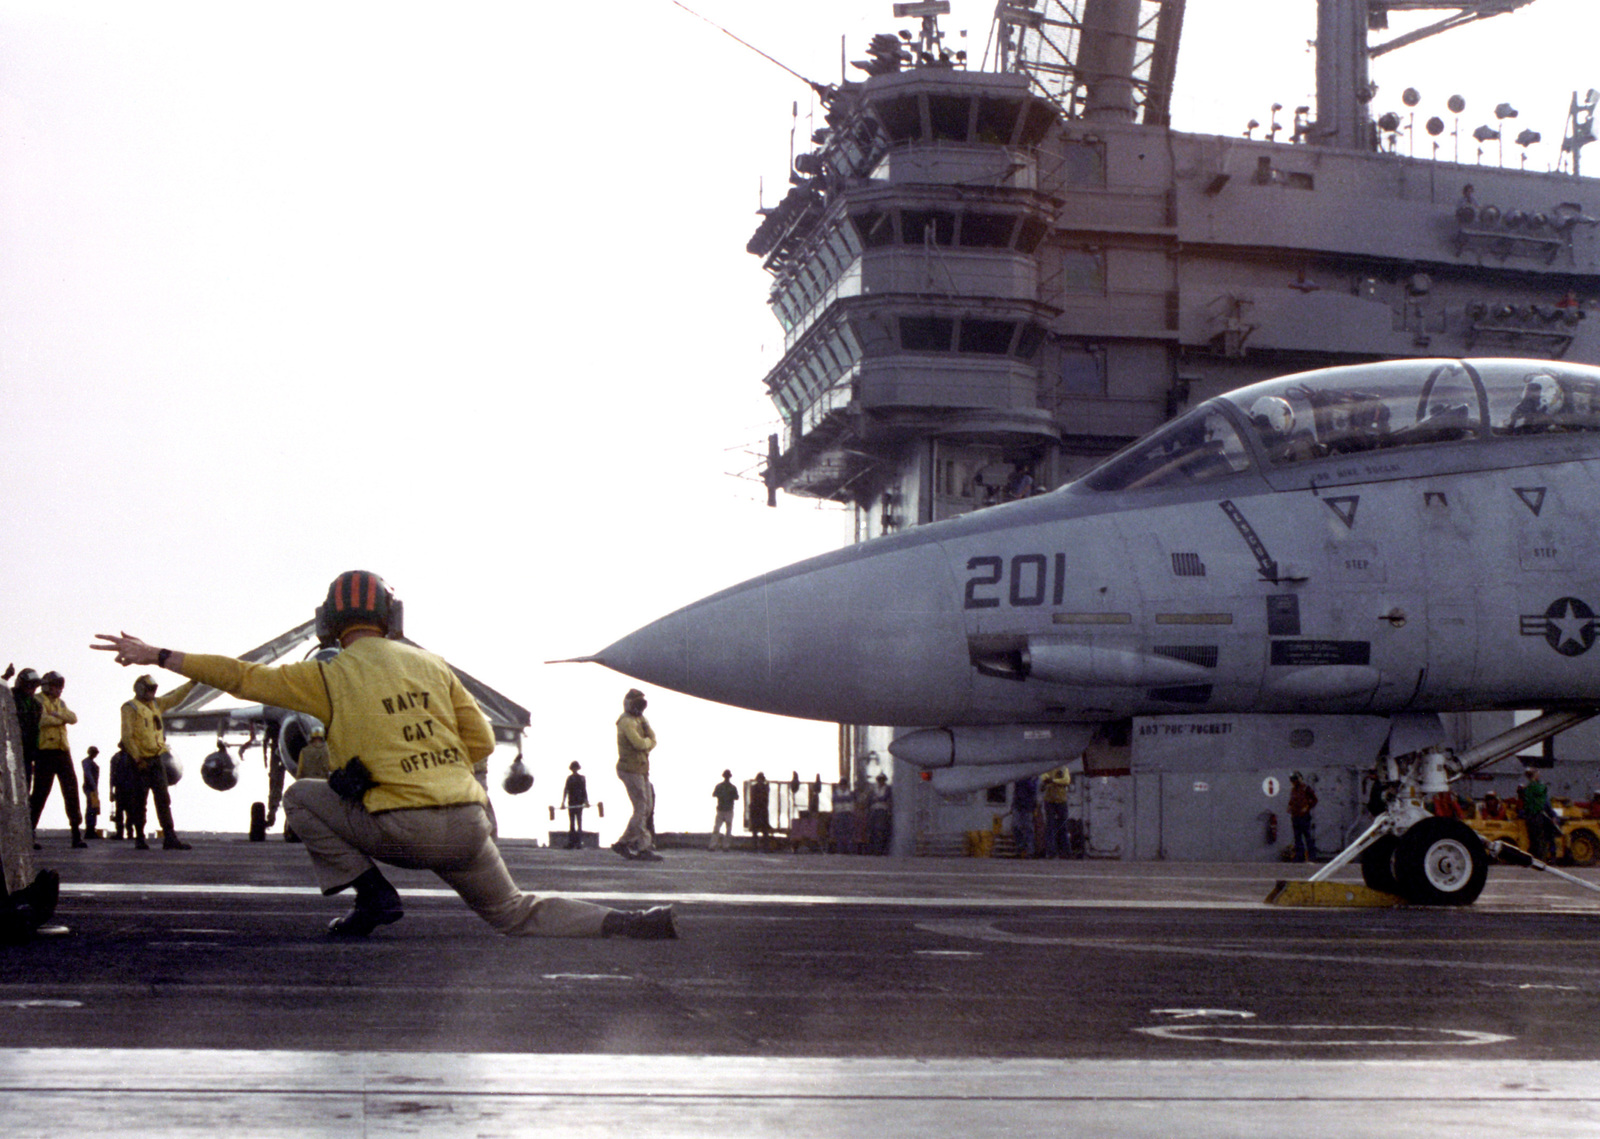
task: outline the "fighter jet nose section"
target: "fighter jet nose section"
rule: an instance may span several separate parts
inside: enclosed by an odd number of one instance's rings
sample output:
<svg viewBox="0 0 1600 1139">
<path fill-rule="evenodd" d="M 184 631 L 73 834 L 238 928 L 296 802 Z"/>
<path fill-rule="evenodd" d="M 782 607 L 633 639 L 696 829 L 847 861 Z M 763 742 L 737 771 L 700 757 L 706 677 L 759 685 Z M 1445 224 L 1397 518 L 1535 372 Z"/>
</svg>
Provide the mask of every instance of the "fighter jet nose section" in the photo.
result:
<svg viewBox="0 0 1600 1139">
<path fill-rule="evenodd" d="M 648 624 L 597 653 L 592 660 L 635 679 L 710 700 L 747 707 L 759 700 L 769 681 L 772 667 L 767 587 L 758 580 L 702 600 Z"/>
<path fill-rule="evenodd" d="M 935 545 L 905 543 L 881 552 L 853 549 L 823 556 L 724 590 L 647 625 L 588 658 L 636 679 L 720 703 L 787 716 L 848 723 L 913 723 L 946 720 L 965 711 L 970 699 L 970 667 L 964 659 L 964 633 L 959 610 L 952 608 L 950 575 Z M 948 668 L 928 670 L 929 660 L 954 661 Z"/>
<path fill-rule="evenodd" d="M 686 624 L 683 611 L 678 611 L 641 628 L 594 654 L 593 660 L 623 674 L 645 682 L 680 691 L 688 690 L 685 638 Z"/>
</svg>

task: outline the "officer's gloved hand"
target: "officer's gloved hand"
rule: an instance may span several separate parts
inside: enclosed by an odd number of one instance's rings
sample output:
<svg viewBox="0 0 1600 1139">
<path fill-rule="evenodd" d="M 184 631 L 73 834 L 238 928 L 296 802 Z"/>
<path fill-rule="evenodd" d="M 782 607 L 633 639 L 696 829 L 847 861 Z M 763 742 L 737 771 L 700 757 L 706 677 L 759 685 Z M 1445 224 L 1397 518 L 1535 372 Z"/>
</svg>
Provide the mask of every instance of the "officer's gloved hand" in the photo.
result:
<svg viewBox="0 0 1600 1139">
<path fill-rule="evenodd" d="M 327 780 L 328 785 L 343 799 L 354 802 L 360 802 L 364 796 L 375 784 L 369 771 L 358 757 L 352 757 L 347 763 L 330 773 Z"/>
</svg>

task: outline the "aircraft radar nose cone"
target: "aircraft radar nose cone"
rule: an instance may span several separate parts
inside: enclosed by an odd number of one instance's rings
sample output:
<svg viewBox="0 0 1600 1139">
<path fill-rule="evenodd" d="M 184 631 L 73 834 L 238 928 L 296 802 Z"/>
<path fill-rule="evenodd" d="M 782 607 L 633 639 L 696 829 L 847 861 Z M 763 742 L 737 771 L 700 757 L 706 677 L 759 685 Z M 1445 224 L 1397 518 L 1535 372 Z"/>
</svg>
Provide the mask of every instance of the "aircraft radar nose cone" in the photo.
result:
<svg viewBox="0 0 1600 1139">
<path fill-rule="evenodd" d="M 686 654 L 686 625 L 681 611 L 662 618 L 631 633 L 603 649 L 592 657 L 596 662 L 632 678 L 679 691 L 685 690 L 687 683 Z"/>
</svg>

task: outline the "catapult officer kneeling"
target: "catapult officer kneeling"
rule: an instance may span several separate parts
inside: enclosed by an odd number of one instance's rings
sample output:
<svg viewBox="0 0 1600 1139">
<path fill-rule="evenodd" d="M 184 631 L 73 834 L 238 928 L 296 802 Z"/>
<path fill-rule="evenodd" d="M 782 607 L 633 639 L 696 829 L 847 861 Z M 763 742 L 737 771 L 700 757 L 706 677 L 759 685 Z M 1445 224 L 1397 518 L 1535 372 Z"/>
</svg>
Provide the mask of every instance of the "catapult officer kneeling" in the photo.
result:
<svg viewBox="0 0 1600 1139">
<path fill-rule="evenodd" d="M 157 665 L 246 699 L 305 713 L 325 723 L 331 768 L 327 779 L 300 779 L 284 794 L 288 822 L 305 846 L 324 895 L 355 887 L 355 908 L 328 926 L 334 935 L 360 937 L 404 916 L 400 896 L 374 863 L 433 870 L 496 930 L 512 936 L 675 938 L 671 907 L 626 912 L 561 897 L 536 898 L 516 887 L 492 838 L 486 795 L 472 770 L 494 750 L 493 732 L 484 714 L 443 659 L 402 641 L 402 606 L 382 579 L 363 570 L 337 576 L 316 614 L 319 638 L 342 649 L 334 658 L 273 666 L 157 648 L 131 636 L 99 634 L 95 648 L 114 652 L 121 665 Z"/>
</svg>

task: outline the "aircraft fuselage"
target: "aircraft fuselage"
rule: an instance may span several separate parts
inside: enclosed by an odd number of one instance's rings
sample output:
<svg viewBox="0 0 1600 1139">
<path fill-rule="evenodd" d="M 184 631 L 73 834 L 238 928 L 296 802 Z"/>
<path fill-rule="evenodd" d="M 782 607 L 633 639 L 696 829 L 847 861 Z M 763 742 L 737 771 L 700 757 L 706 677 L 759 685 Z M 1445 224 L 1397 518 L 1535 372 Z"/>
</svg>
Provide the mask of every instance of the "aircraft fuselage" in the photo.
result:
<svg viewBox="0 0 1600 1139">
<path fill-rule="evenodd" d="M 1316 371 L 1256 385 L 1201 405 L 1065 488 L 812 558 L 712 595 L 623 638 L 593 659 L 645 681 L 737 706 L 818 720 L 908 726 L 1086 725 L 1175 712 L 1394 713 L 1600 703 L 1600 656 L 1590 658 L 1600 586 L 1595 530 L 1600 444 L 1600 369 L 1535 361 L 1409 361 Z"/>
</svg>

